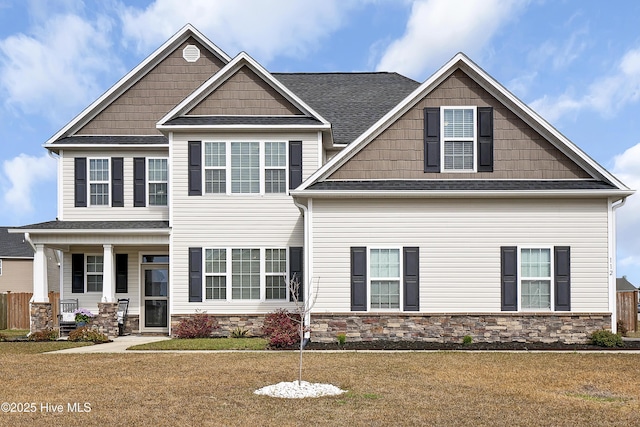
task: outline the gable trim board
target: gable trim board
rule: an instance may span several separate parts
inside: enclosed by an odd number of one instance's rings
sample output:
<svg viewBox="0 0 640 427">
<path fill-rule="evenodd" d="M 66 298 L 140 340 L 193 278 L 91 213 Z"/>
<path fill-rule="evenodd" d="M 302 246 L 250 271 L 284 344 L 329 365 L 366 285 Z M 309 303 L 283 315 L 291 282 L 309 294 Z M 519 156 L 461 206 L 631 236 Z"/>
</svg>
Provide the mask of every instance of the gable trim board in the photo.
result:
<svg viewBox="0 0 640 427">
<path fill-rule="evenodd" d="M 228 63 L 231 59 L 228 55 L 214 44 L 194 27 L 188 23 L 142 62 L 122 78 L 107 91 L 49 139 L 44 145 L 47 148 L 61 138 L 71 134 L 79 129 L 87 123 L 101 111 L 141 79 L 170 54 L 181 44 L 189 38 L 192 37 L 205 47 L 209 49 L 212 54 L 218 58 L 224 63 Z"/>
<path fill-rule="evenodd" d="M 596 162 L 525 104 L 512 94 L 461 52 L 454 57 L 388 113 L 306 180 L 297 191 L 303 191 L 315 183 L 325 179 L 338 169 L 428 94 L 453 73 L 456 69 L 460 69 L 526 123 L 562 152 L 596 178 L 609 182 L 627 195 L 634 194 L 630 189 Z"/>
<path fill-rule="evenodd" d="M 265 69 L 245 52 L 241 52 L 224 67 L 215 74 L 195 91 L 157 122 L 156 128 L 160 130 L 173 130 L 172 126 L 168 125 L 168 122 L 179 117 L 183 116 L 187 113 L 241 69 L 246 66 L 282 95 L 306 116 L 310 116 L 321 122 L 325 127 L 330 128 L 330 123 L 276 79 Z"/>
</svg>

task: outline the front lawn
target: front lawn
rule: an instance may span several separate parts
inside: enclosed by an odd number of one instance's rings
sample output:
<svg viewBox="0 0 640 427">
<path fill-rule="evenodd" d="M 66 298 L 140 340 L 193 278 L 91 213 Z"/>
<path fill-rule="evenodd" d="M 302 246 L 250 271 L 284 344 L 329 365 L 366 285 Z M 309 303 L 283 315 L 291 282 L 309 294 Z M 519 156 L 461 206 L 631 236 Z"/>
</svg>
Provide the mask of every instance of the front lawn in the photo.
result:
<svg viewBox="0 0 640 427">
<path fill-rule="evenodd" d="M 128 348 L 128 350 L 265 350 L 267 346 L 267 340 L 262 338 L 199 338 L 195 339 L 176 339 L 166 340 L 133 346 Z"/>
<path fill-rule="evenodd" d="M 0 330 L 0 336 L 3 336 L 8 338 L 25 337 L 29 332 L 29 330 L 15 329 L 3 329 L 5 330 Z"/>
<path fill-rule="evenodd" d="M 623 426 L 640 425 L 640 356 L 634 354 L 472 353 L 443 352 L 423 353 L 310 353 L 304 355 L 303 380 L 333 384 L 348 392 L 339 396 L 290 400 L 254 395 L 256 389 L 283 381 L 294 381 L 297 377 L 298 354 L 294 352 L 191 353 L 72 354 L 0 354 L 0 371 L 2 375 L 2 402 L 35 402 L 35 412 L 0 413 L 0 425 L 20 426 L 49 425 L 117 426 L 134 425 L 315 426 L 423 426 L 427 425 L 484 426 Z M 62 405 L 63 411 L 54 414 L 45 411 L 53 405 Z"/>
<path fill-rule="evenodd" d="M 43 341 L 39 342 L 19 341 L 13 342 L 0 342 L 0 355 L 9 354 L 15 355 L 18 354 L 34 354 L 66 349 L 69 348 L 84 346 L 89 345 L 93 345 L 93 343 L 81 342 L 59 341 Z"/>
</svg>

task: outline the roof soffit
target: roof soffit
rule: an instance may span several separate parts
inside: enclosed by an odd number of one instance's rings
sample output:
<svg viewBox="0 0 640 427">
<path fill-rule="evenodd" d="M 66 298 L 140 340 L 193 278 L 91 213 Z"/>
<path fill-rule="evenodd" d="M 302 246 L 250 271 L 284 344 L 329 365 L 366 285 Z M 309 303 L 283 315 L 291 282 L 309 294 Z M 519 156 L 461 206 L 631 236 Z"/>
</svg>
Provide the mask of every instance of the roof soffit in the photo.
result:
<svg viewBox="0 0 640 427">
<path fill-rule="evenodd" d="M 95 101 L 81 112 L 71 121 L 45 142 L 44 146 L 48 148 L 57 140 L 65 136 L 71 135 L 86 124 L 120 96 L 146 75 L 178 48 L 183 43 L 190 38 L 193 38 L 210 51 L 213 55 L 217 57 L 226 65 L 231 59 L 228 55 L 207 38 L 191 24 L 187 24 L 127 74 L 118 81 Z"/>
</svg>

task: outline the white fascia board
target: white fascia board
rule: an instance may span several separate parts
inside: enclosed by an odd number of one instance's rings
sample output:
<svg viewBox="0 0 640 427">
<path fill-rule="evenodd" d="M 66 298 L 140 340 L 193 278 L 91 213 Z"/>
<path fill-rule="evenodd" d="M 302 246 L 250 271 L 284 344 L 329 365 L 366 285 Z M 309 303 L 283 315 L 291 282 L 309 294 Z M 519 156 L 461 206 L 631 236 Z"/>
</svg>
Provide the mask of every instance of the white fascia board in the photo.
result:
<svg viewBox="0 0 640 427">
<path fill-rule="evenodd" d="M 330 129 L 330 125 L 326 124 L 312 125 L 249 125 L 236 124 L 232 125 L 158 125 L 156 129 L 163 131 L 187 131 L 210 130 L 237 130 L 241 131 L 245 130 L 249 131 L 268 130 L 293 130 L 297 131 L 304 130 L 325 130 Z"/>
<path fill-rule="evenodd" d="M 554 190 L 514 191 L 439 191 L 435 190 L 429 191 L 381 191 L 373 190 L 369 191 L 311 190 L 296 190 L 290 192 L 290 196 L 304 198 L 419 198 L 579 198 L 612 197 L 616 199 L 620 199 L 633 194 L 633 191 L 616 190 Z"/>
<path fill-rule="evenodd" d="M 31 257 L 26 257 L 10 256 L 6 256 L 0 255 L 0 260 L 33 260 L 33 256 Z"/>
<path fill-rule="evenodd" d="M 210 41 L 191 24 L 187 24 L 151 54 L 143 61 L 117 82 L 100 97 L 81 112 L 71 121 L 45 142 L 44 147 L 49 149 L 56 140 L 57 140 L 80 124 L 84 124 L 121 94 L 131 87 L 159 63 L 167 57 L 182 42 L 192 36 L 202 44 L 207 47 L 217 56 L 225 62 L 229 62 L 230 58 L 227 54 Z"/>
<path fill-rule="evenodd" d="M 324 124 L 330 125 L 328 121 L 277 80 L 262 66 L 245 52 L 241 52 L 235 57 L 229 63 L 215 74 L 173 109 L 158 121 L 156 127 L 162 129 L 166 122 L 183 114 L 190 109 L 220 86 L 243 66 L 247 66 L 262 77 L 271 86 L 283 95 L 298 108 L 310 115 L 316 118 Z"/>
<path fill-rule="evenodd" d="M 110 234 L 115 235 L 120 235 L 124 234 L 129 235 L 154 235 L 152 234 L 161 235 L 171 235 L 171 229 L 21 229 L 20 232 L 28 233 L 32 235 L 43 234 L 54 234 L 59 235 L 63 234 L 78 235 L 87 234 L 96 235 L 94 234 L 106 235 Z"/>
</svg>

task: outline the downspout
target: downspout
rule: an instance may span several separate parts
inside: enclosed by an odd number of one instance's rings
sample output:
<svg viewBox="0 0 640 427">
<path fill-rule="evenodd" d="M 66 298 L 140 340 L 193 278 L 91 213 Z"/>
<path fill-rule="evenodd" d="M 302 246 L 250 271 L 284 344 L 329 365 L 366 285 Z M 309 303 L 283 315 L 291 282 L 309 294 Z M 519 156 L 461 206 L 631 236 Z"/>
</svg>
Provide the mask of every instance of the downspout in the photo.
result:
<svg viewBox="0 0 640 427">
<path fill-rule="evenodd" d="M 303 271 L 304 269 L 303 278 L 303 282 L 306 290 L 305 301 L 309 303 L 311 292 L 311 284 L 309 278 L 309 268 L 310 262 L 309 258 L 310 252 L 310 232 L 309 211 L 308 207 L 301 203 L 299 203 L 294 197 L 293 201 L 295 205 L 302 212 L 304 224 L 303 251 Z M 306 346 L 310 339 L 310 312 L 305 313 L 304 324 L 307 328 L 304 335 L 304 339 L 302 345 L 303 349 Z"/>
<path fill-rule="evenodd" d="M 617 204 L 611 204 L 610 236 L 610 261 L 609 292 L 611 316 L 611 329 L 613 333 L 617 333 L 617 315 L 616 292 L 617 258 L 617 240 L 616 236 L 617 232 L 616 221 L 616 210 L 621 207 L 626 203 L 626 196 Z"/>
</svg>

